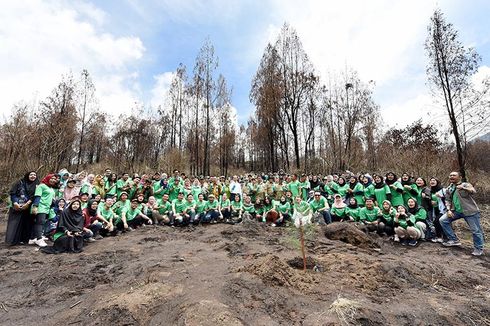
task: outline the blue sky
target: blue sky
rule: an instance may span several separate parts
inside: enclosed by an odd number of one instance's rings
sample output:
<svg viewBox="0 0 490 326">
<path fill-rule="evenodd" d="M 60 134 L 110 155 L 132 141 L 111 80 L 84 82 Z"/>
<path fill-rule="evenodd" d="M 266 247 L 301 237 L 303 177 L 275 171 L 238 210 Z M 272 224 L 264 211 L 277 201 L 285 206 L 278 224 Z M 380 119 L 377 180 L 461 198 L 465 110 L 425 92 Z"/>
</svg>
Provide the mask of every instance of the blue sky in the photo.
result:
<svg viewBox="0 0 490 326">
<path fill-rule="evenodd" d="M 358 71 L 362 79 L 375 81 L 374 97 L 379 105 L 386 127 L 397 126 L 401 127 L 419 118 L 438 123 L 444 121 L 426 86 L 425 67 L 426 60 L 423 45 L 430 16 L 437 4 L 460 33 L 460 39 L 466 46 L 474 46 L 483 58 L 480 76 L 490 74 L 490 1 L 435 1 L 431 0 L 399 1 L 380 0 L 368 1 L 302 1 L 216 0 L 208 1 L 186 0 L 178 1 L 134 0 L 108 1 L 18 0 L 0 2 L 0 20 L 4 23 L 0 27 L 0 88 L 6 92 L 0 99 L 0 112 L 5 117 L 14 103 L 43 99 L 67 71 L 77 74 L 86 67 L 93 75 L 102 109 L 113 113 L 128 112 L 138 103 L 148 106 L 161 104 L 172 73 L 180 63 L 184 63 L 190 76 L 197 54 L 206 37 L 210 38 L 220 62 L 218 70 L 225 76 L 233 90 L 232 102 L 238 113 L 239 123 L 245 123 L 253 108 L 248 98 L 251 83 L 266 44 L 275 40 L 283 23 L 287 22 L 296 29 L 318 73 L 324 78 L 329 71 L 339 71 L 348 66 Z"/>
</svg>

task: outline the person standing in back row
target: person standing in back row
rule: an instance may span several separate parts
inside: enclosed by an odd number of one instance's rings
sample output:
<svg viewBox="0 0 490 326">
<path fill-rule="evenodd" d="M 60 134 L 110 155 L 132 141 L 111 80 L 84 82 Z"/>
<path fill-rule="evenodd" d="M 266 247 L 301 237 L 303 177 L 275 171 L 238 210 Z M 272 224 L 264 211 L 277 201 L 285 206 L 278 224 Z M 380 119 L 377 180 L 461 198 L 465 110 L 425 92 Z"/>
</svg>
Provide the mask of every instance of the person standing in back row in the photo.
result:
<svg viewBox="0 0 490 326">
<path fill-rule="evenodd" d="M 447 213 L 442 216 L 439 221 L 445 234 L 449 240 L 443 243 L 443 245 L 448 246 L 458 246 L 462 245 L 459 241 L 452 228 L 452 222 L 462 218 L 464 218 L 469 227 L 473 237 L 474 250 L 471 255 L 478 256 L 483 255 L 484 241 L 484 237 L 483 230 L 480 223 L 480 212 L 478 207 L 472 196 L 476 191 L 474 187 L 469 183 L 463 182 L 459 172 L 451 172 L 449 176 L 450 185 L 447 190 L 445 200 L 446 201 Z"/>
</svg>

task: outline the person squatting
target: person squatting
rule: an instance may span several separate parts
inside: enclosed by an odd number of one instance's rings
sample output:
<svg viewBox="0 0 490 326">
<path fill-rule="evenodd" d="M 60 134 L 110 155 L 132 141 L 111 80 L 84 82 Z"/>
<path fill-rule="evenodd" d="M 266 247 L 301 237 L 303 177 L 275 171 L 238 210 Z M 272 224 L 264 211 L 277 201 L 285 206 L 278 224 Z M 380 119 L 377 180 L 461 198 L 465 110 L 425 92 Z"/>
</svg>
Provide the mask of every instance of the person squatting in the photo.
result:
<svg viewBox="0 0 490 326">
<path fill-rule="evenodd" d="M 122 173 L 118 175 L 107 168 L 104 174 L 96 175 L 83 172 L 72 174 L 65 169 L 56 174 L 48 174 L 40 182 L 35 171 L 31 171 L 13 185 L 10 192 L 11 203 L 6 234 L 6 242 L 11 245 L 23 244 L 38 245 L 45 253 L 81 252 L 85 243 L 128 232 L 146 225 L 181 227 L 192 225 L 222 223 L 239 224 L 246 220 L 276 226 L 318 224 L 337 222 L 353 223 L 363 231 L 377 233 L 403 245 L 414 246 L 421 240 L 439 243 L 447 247 L 462 246 L 452 227 L 452 222 L 459 219 L 465 219 L 472 234 L 474 249 L 471 255 L 478 256 L 483 254 L 484 236 L 480 221 L 480 212 L 473 198 L 476 191 L 470 183 L 462 182 L 460 173 L 454 172 L 449 173 L 449 185 L 445 188 L 437 178 L 431 177 L 427 183 L 425 179 L 404 173 L 399 178 L 393 171 L 384 175 L 366 173 L 355 175 L 348 171 L 341 174 L 326 175 L 286 174 L 282 173 L 223 177 L 189 177 L 177 170 L 169 175 L 157 172 L 152 175 Z M 46 241 L 53 242 L 50 247 Z"/>
</svg>

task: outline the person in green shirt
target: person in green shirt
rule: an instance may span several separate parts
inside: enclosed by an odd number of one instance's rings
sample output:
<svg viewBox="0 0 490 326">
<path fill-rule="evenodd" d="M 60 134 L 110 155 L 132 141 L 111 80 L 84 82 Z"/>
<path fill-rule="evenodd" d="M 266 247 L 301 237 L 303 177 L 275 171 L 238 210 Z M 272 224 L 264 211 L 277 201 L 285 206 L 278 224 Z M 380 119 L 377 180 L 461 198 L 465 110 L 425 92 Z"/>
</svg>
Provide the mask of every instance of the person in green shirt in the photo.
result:
<svg viewBox="0 0 490 326">
<path fill-rule="evenodd" d="M 397 176 L 392 172 L 388 172 L 386 175 L 385 181 L 386 185 L 390 188 L 391 196 L 390 202 L 391 202 L 392 207 L 397 207 L 404 204 L 403 194 L 404 190 L 402 184 L 397 180 Z"/>
<path fill-rule="evenodd" d="M 417 232 L 412 230 L 412 235 L 408 231 L 408 227 L 414 227 L 415 223 L 415 218 L 408 212 L 406 207 L 400 204 L 397 208 L 397 213 L 394 219 L 395 230 L 395 234 L 394 241 L 399 242 L 403 245 L 407 245 L 411 240 L 417 240 L 410 237 L 417 234 Z"/>
<path fill-rule="evenodd" d="M 384 200 L 390 200 L 391 198 L 391 192 L 389 186 L 385 184 L 382 177 L 379 175 L 375 175 L 374 178 L 374 189 L 372 192 L 374 193 L 375 201 L 375 206 L 380 207 L 381 207 L 382 204 Z"/>
<path fill-rule="evenodd" d="M 83 240 L 84 232 L 91 233 L 91 231 L 83 227 L 85 221 L 82 213 L 80 200 L 78 198 L 74 198 L 69 204 L 67 208 L 61 213 L 56 232 L 53 237 L 54 243 L 53 248 L 48 249 L 46 252 L 53 253 L 72 252 L 77 254 L 83 250 Z"/>
<path fill-rule="evenodd" d="M 346 198 L 350 199 L 354 197 L 359 206 L 364 206 L 364 186 L 359 182 L 358 181 L 357 177 L 353 176 L 351 176 L 349 180 L 349 188 L 348 186 L 347 191 Z"/>
<path fill-rule="evenodd" d="M 351 197 L 349 200 L 349 203 L 347 207 L 347 216 L 348 216 L 350 221 L 352 221 L 359 222 L 359 218 L 360 208 L 355 197 Z"/>
<path fill-rule="evenodd" d="M 154 217 L 158 224 L 163 225 L 173 225 L 174 223 L 173 216 L 172 205 L 169 201 L 169 196 L 168 194 L 164 194 L 161 200 L 157 202 L 153 209 L 152 213 Z"/>
<path fill-rule="evenodd" d="M 474 256 L 479 256 L 483 255 L 485 236 L 480 221 L 480 211 L 473 197 L 476 192 L 474 186 L 467 182 L 462 182 L 462 175 L 458 172 L 454 171 L 449 174 L 449 179 L 450 185 L 447 190 L 445 197 L 447 212 L 441 217 L 440 222 L 443 230 L 448 239 L 443 245 L 446 246 L 459 246 L 461 245 L 451 225 L 456 220 L 463 218 L 467 224 L 472 234 L 474 249 L 471 254 Z"/>
<path fill-rule="evenodd" d="M 184 193 L 183 188 L 183 186 L 181 186 L 180 180 L 179 178 L 175 178 L 174 180 L 173 178 L 173 183 L 169 184 L 169 199 L 172 203 L 176 198 L 177 200 L 178 195 L 180 192 Z"/>
<path fill-rule="evenodd" d="M 280 200 L 275 202 L 274 205 L 275 209 L 279 214 L 279 219 L 276 221 L 276 225 L 281 225 L 291 220 L 291 206 L 290 202 L 286 200 L 286 195 L 281 195 Z"/>
<path fill-rule="evenodd" d="M 128 173 L 123 173 L 121 177 L 121 178 L 118 179 L 116 183 L 116 192 L 117 198 L 119 198 L 121 193 L 124 192 L 128 193 L 130 191 L 131 185 L 131 180 Z"/>
<path fill-rule="evenodd" d="M 403 187 L 403 192 L 402 197 L 403 195 L 404 204 L 407 205 L 408 201 L 408 199 L 412 198 L 417 195 L 416 188 L 416 186 L 411 177 L 408 173 L 403 173 L 401 179 L 401 183 Z"/>
<path fill-rule="evenodd" d="M 262 222 L 270 223 L 272 226 L 276 226 L 276 223 L 279 218 L 279 214 L 275 209 L 274 204 L 272 200 L 269 196 L 264 197 L 263 206 Z"/>
<path fill-rule="evenodd" d="M 133 199 L 130 204 L 130 208 L 126 211 L 126 221 L 129 226 L 128 231 L 130 231 L 139 227 L 145 224 L 151 225 L 152 224 L 152 220 L 146 215 L 142 213 L 142 211 L 138 208 L 139 204 L 137 200 L 138 199 Z M 116 225 L 119 229 L 122 225 Z"/>
<path fill-rule="evenodd" d="M 337 188 L 336 186 L 337 193 L 341 195 L 342 199 L 345 199 L 347 192 L 348 188 L 349 190 L 349 185 L 346 181 L 344 177 L 339 177 L 337 181 Z"/>
<path fill-rule="evenodd" d="M 389 236 L 394 235 L 394 219 L 396 214 L 396 210 L 392 206 L 390 200 L 383 201 L 379 216 L 378 217 L 378 229 L 377 231 L 379 235 L 385 234 Z"/>
<path fill-rule="evenodd" d="M 340 194 L 335 194 L 334 197 L 334 202 L 330 211 L 331 219 L 334 222 L 341 222 L 349 220 L 348 211 L 347 205 L 344 203 L 342 198 Z"/>
<path fill-rule="evenodd" d="M 302 197 L 303 200 L 307 200 L 309 191 L 310 191 L 310 186 L 311 188 L 310 182 L 307 177 L 306 174 L 302 174 L 300 178 L 300 193 Z"/>
<path fill-rule="evenodd" d="M 314 199 L 310 203 L 311 211 L 312 209 L 313 220 L 317 221 L 318 224 L 329 224 L 333 221 L 329 210 L 329 205 L 325 197 L 323 197 L 319 191 L 313 193 Z"/>
<path fill-rule="evenodd" d="M 81 204 L 81 208 L 82 210 L 86 208 L 88 204 L 89 194 L 87 193 L 80 193 L 79 200 L 80 198 Z"/>
<path fill-rule="evenodd" d="M 184 216 L 185 216 L 184 220 L 191 224 L 195 225 L 199 223 L 199 219 L 196 223 L 195 216 L 196 218 L 196 203 L 192 194 L 193 193 L 188 193 L 186 197 L 186 206 L 184 210 Z"/>
<path fill-rule="evenodd" d="M 256 198 L 254 206 L 254 212 L 253 219 L 257 221 L 261 222 L 263 217 L 264 209 L 263 201 L 259 198 Z"/>
<path fill-rule="evenodd" d="M 196 224 L 200 223 L 203 219 L 206 212 L 207 201 L 204 200 L 204 196 L 203 193 L 199 193 L 197 197 L 198 199 L 195 204 L 195 211 L 196 213 L 194 221 L 195 225 Z"/>
<path fill-rule="evenodd" d="M 311 222 L 312 215 L 312 211 L 310 205 L 306 202 L 302 200 L 301 195 L 297 195 L 295 198 L 295 202 L 293 208 L 293 218 L 295 226 L 298 228 L 303 225 L 310 224 Z"/>
<path fill-rule="evenodd" d="M 204 223 L 216 223 L 220 216 L 219 209 L 219 204 L 217 200 L 216 199 L 214 194 L 209 194 L 207 203 L 206 208 L 206 213 L 202 221 Z"/>
<path fill-rule="evenodd" d="M 425 234 L 427 227 L 426 221 L 427 217 L 427 212 L 423 207 L 419 206 L 415 198 L 408 199 L 408 212 L 413 216 L 415 220 L 415 224 L 412 229 L 408 228 L 407 230 L 412 240 L 408 244 L 412 246 L 416 245 L 418 239 L 425 239 Z"/>
<path fill-rule="evenodd" d="M 240 223 L 242 221 L 243 205 L 239 194 L 235 194 L 232 202 L 231 203 L 231 223 L 234 224 Z"/>
<path fill-rule="evenodd" d="M 35 190 L 31 208 L 31 212 L 34 217 L 34 223 L 31 236 L 28 244 L 35 244 L 40 247 L 46 247 L 47 245 L 43 237 L 43 230 L 55 197 L 55 187 L 57 182 L 57 178 L 55 174 L 49 174 L 44 177 L 39 185 L 37 185 Z"/>
<path fill-rule="evenodd" d="M 380 214 L 380 209 L 374 205 L 374 200 L 371 198 L 367 198 L 365 202 L 365 207 L 361 208 L 360 213 L 359 211 L 360 228 L 365 231 L 371 232 L 377 230 L 378 218 Z"/>
<path fill-rule="evenodd" d="M 100 230 L 100 234 L 103 236 L 112 235 L 116 235 L 114 225 L 117 217 L 114 213 L 112 209 L 112 207 L 114 203 L 114 199 L 110 197 L 105 200 L 105 201 L 100 203 L 98 209 L 98 214 L 104 218 L 107 222 L 108 223 L 104 223 L 104 228 Z"/>
<path fill-rule="evenodd" d="M 295 196 L 301 195 L 300 191 L 301 185 L 300 181 L 297 180 L 297 174 L 293 174 L 291 180 L 288 185 L 288 190 L 291 191 L 292 197 L 295 198 L 297 197 Z"/>
<path fill-rule="evenodd" d="M 106 196 L 115 197 L 116 197 L 117 193 L 117 176 L 115 173 L 111 173 L 108 180 L 105 181 L 105 190 Z"/>
<path fill-rule="evenodd" d="M 140 182 L 141 182 L 141 178 L 137 175 L 134 175 L 132 181 L 131 186 L 129 190 L 128 195 L 129 200 L 136 198 L 137 194 L 139 194 L 141 190 L 142 186 Z"/>
<path fill-rule="evenodd" d="M 174 224 L 177 225 L 184 225 L 188 224 L 189 221 L 184 213 L 187 205 L 185 200 L 184 199 L 184 195 L 183 191 L 180 191 L 177 196 L 177 199 L 172 200 L 172 208 L 174 219 Z"/>
<path fill-rule="evenodd" d="M 255 206 L 250 196 L 246 195 L 244 196 L 243 209 L 243 217 L 244 219 L 253 220 L 255 215 Z"/>
<path fill-rule="evenodd" d="M 219 206 L 220 216 L 220 220 L 222 220 L 227 223 L 229 222 L 231 215 L 231 203 L 226 192 L 224 192 L 221 197 L 220 205 Z"/>
</svg>

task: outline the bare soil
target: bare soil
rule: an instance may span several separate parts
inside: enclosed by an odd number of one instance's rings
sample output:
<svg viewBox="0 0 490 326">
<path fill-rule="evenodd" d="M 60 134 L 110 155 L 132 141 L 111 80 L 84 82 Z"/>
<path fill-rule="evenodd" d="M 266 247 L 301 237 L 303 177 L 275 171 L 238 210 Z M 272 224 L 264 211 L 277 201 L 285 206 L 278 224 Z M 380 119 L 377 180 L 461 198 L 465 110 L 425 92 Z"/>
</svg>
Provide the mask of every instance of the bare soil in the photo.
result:
<svg viewBox="0 0 490 326">
<path fill-rule="evenodd" d="M 237 225 L 214 225 L 184 228 L 146 227 L 118 237 L 108 238 L 87 245 L 81 254 L 45 255 L 32 246 L 0 247 L 0 325 L 306 325 L 381 325 L 490 325 L 490 256 L 472 257 L 470 237 L 463 222 L 458 224 L 464 248 L 446 248 L 438 244 L 423 242 L 416 248 L 405 247 L 374 235 L 357 234 L 353 239 L 345 231 L 337 241 L 325 237 L 326 229 L 318 227 L 306 240 L 308 269 L 304 271 L 299 249 L 294 244 L 295 230 L 252 223 Z M 5 225 L 5 219 L 0 224 L 0 236 L 4 237 Z M 490 231 L 485 223 L 487 238 Z"/>
</svg>

